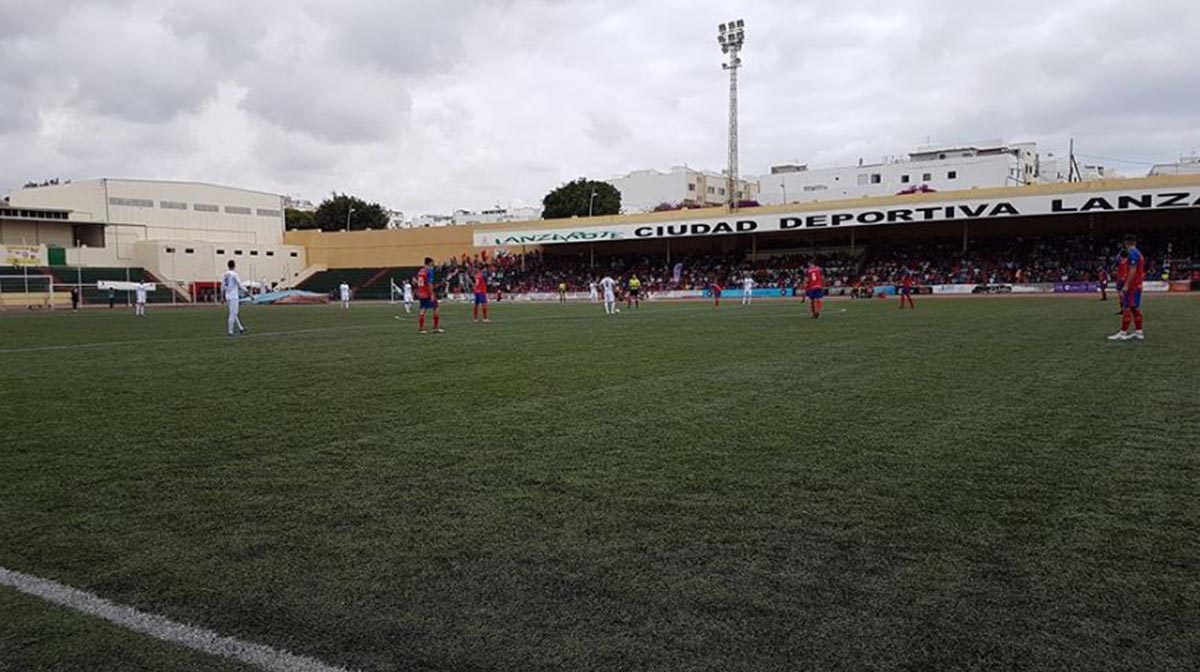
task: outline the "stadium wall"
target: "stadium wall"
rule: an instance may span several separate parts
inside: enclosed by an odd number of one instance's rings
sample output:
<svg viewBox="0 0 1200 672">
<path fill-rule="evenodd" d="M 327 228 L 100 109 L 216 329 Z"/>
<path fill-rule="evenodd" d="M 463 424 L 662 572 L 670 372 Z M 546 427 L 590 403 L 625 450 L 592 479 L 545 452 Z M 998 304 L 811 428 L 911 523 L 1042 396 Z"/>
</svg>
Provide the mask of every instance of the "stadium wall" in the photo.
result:
<svg viewBox="0 0 1200 672">
<path fill-rule="evenodd" d="M 356 232 L 289 231 L 285 236 L 285 243 L 306 247 L 309 263 L 341 268 L 418 266 L 427 255 L 440 262 L 464 254 L 475 255 L 482 251 L 531 252 L 556 243 L 580 244 L 617 239 L 632 242 L 664 239 L 655 237 L 641 239 L 625 237 L 625 233 L 646 224 L 680 224 L 721 220 L 752 219 L 776 223 L 789 215 L 809 221 L 819 213 L 937 208 L 948 204 L 988 202 L 995 204 L 1042 196 L 1043 206 L 1058 197 L 1075 209 L 1046 216 L 1054 221 L 1086 220 L 1089 213 L 1077 209 L 1092 199 L 1144 192 L 1185 192 L 1186 198 L 1177 202 L 1155 197 L 1152 208 L 1140 212 L 1200 210 L 1200 175 L 1189 175 L 983 189 L 746 208 L 732 218 L 724 207 L 634 215 L 510 222 L 499 224 Z M 1006 221 L 1032 221 L 1027 215 L 995 214 L 987 209 L 979 217 L 943 220 L 937 223 L 974 222 L 1002 225 Z M 806 234 L 830 230 L 829 226 L 815 227 L 805 226 L 781 233 L 803 241 Z M 915 221 L 911 223 L 880 223 L 862 228 L 893 229 L 927 226 L 925 222 Z M 687 235 L 680 239 L 718 238 L 722 235 Z M 1093 214 L 1107 214 L 1114 210 L 1095 209 Z M 554 236 L 508 234 L 520 234 L 559 234 Z"/>
</svg>

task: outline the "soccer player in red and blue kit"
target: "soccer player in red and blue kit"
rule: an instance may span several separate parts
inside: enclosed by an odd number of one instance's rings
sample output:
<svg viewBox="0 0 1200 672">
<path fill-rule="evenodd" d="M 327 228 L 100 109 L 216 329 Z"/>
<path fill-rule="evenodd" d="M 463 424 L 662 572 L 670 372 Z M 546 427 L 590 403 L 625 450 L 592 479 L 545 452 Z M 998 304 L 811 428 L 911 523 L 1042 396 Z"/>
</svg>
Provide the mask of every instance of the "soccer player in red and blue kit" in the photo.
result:
<svg viewBox="0 0 1200 672">
<path fill-rule="evenodd" d="M 714 282 L 709 286 L 714 299 L 714 307 L 719 309 L 720 300 L 723 290 L 723 286 L 718 282 Z"/>
<path fill-rule="evenodd" d="M 435 333 L 445 333 L 440 327 L 440 310 L 435 289 L 435 276 L 432 257 L 424 259 L 424 265 L 417 274 L 417 294 L 420 309 L 419 316 L 419 333 L 424 334 L 430 333 L 425 328 L 427 310 L 433 310 L 433 329 Z"/>
<path fill-rule="evenodd" d="M 915 305 L 912 298 L 912 294 L 914 281 L 914 275 L 911 270 L 905 268 L 902 272 L 902 277 L 899 290 L 900 298 L 900 308 L 904 310 L 907 301 L 908 306 L 915 309 Z"/>
<path fill-rule="evenodd" d="M 474 281 L 474 296 L 473 321 L 478 322 L 481 309 L 484 323 L 491 323 L 488 314 L 487 281 L 484 269 L 481 267 L 476 270 Z"/>
<path fill-rule="evenodd" d="M 1143 327 L 1143 317 L 1140 307 L 1143 284 L 1145 276 L 1145 258 L 1136 246 L 1136 237 L 1130 233 L 1124 240 L 1125 249 L 1128 254 L 1128 269 L 1122 296 L 1122 317 L 1121 330 L 1108 338 L 1115 341 L 1132 340 L 1144 340 Z M 1130 333 L 1129 328 L 1132 321 L 1135 330 Z"/>
<path fill-rule="evenodd" d="M 823 307 L 824 287 L 823 274 L 821 270 L 814 262 L 807 267 L 805 277 L 805 289 L 806 295 L 809 300 L 811 315 L 814 319 L 819 318 Z"/>
</svg>

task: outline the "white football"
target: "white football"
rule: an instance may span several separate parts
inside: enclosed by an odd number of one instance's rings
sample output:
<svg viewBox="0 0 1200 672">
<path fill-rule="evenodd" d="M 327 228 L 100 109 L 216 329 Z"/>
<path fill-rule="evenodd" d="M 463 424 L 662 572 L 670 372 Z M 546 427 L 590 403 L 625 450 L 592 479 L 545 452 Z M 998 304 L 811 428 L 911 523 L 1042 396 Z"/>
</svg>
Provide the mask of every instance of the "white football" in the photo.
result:
<svg viewBox="0 0 1200 672">
<path fill-rule="evenodd" d="M 616 313 L 620 313 L 621 312 L 619 308 L 616 308 L 615 311 Z"/>
</svg>

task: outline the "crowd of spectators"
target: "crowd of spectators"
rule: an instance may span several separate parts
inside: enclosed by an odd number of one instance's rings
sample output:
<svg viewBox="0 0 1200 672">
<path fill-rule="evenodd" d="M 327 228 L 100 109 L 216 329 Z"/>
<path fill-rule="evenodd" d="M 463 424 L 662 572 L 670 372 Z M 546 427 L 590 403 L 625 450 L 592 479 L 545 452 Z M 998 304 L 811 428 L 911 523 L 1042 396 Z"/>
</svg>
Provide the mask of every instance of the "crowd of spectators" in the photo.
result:
<svg viewBox="0 0 1200 672">
<path fill-rule="evenodd" d="M 972 239 L 964 252 L 961 239 L 883 241 L 856 249 L 827 249 L 811 254 L 791 253 L 759 256 L 752 260 L 748 254 L 675 257 L 636 255 L 596 258 L 594 267 L 590 258 L 538 252 L 528 254 L 452 259 L 441 266 L 441 276 L 469 292 L 470 269 L 486 264 L 490 270 L 490 284 L 508 293 L 555 292 L 562 284 L 571 292 L 587 291 L 590 284 L 608 275 L 622 283 L 636 275 L 648 292 L 703 289 L 715 284 L 735 288 L 749 275 L 760 288 L 800 287 L 808 263 L 816 262 L 831 287 L 854 287 L 895 282 L 906 269 L 915 273 L 919 284 L 965 284 L 1042 283 L 1096 280 L 1102 271 L 1112 274 L 1120 244 L 1119 238 L 1082 235 L 1062 235 L 994 237 Z M 1184 279 L 1193 265 L 1200 262 L 1200 233 L 1185 230 L 1143 235 L 1139 243 L 1145 257 L 1148 279 Z"/>
<path fill-rule="evenodd" d="M 1097 237 L 1081 235 L 1019 236 L 973 239 L 964 252 L 961 240 L 911 241 L 896 245 L 876 245 L 869 248 L 860 275 L 876 282 L 890 282 L 896 280 L 904 269 L 912 270 L 923 284 L 978 284 L 1071 282 L 1097 280 L 1102 271 L 1112 275 L 1121 243 L 1120 237 Z M 1146 259 L 1146 275 L 1149 280 L 1189 278 L 1189 270 L 1196 261 L 1200 238 L 1195 231 L 1166 232 L 1141 236 L 1138 245 Z"/>
</svg>

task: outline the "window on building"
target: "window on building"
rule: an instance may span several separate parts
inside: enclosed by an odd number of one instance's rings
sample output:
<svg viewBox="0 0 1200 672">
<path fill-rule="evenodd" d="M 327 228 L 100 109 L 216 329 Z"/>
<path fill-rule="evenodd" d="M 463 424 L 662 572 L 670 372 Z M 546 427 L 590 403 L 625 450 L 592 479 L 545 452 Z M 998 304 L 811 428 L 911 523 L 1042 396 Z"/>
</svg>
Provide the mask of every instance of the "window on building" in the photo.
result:
<svg viewBox="0 0 1200 672">
<path fill-rule="evenodd" d="M 217 255 L 223 255 L 225 254 L 225 250 L 221 249 L 217 249 L 216 252 Z"/>
<path fill-rule="evenodd" d="M 252 214 L 251 208 L 239 206 L 225 206 L 224 210 L 226 214 L 248 215 Z"/>
<path fill-rule="evenodd" d="M 827 190 L 828 187 L 824 185 L 807 185 L 803 187 L 803 191 L 807 192 L 811 192 Z"/>
<path fill-rule="evenodd" d="M 724 188 L 719 188 L 718 191 L 718 195 L 722 195 L 722 196 L 726 194 L 726 189 Z"/>
<path fill-rule="evenodd" d="M 944 153 L 939 153 L 938 157 L 940 161 L 941 160 L 945 160 L 947 157 L 948 156 Z"/>
<path fill-rule="evenodd" d="M 922 180 L 924 182 L 928 182 L 932 180 L 932 174 L 930 173 L 923 173 Z"/>
<path fill-rule="evenodd" d="M 241 250 L 235 250 L 234 253 L 235 255 L 239 256 L 243 254 L 243 251 Z"/>
<path fill-rule="evenodd" d="M 160 207 L 164 209 L 183 210 L 187 210 L 187 203 L 182 202 L 170 201 L 160 201 L 159 203 Z"/>
<path fill-rule="evenodd" d="M 265 252 L 266 256 L 270 257 L 274 256 L 274 252 L 269 250 Z"/>
<path fill-rule="evenodd" d="M 274 209 L 264 209 L 260 208 L 255 211 L 258 216 L 273 217 L 277 218 L 283 215 L 282 211 Z"/>
<path fill-rule="evenodd" d="M 250 256 L 258 256 L 258 251 L 256 250 L 252 250 L 249 252 Z"/>
<path fill-rule="evenodd" d="M 119 206 L 145 208 L 153 208 L 154 204 L 153 200 L 116 197 L 108 197 L 109 204 Z"/>
<path fill-rule="evenodd" d="M 201 212 L 219 212 L 219 206 L 211 204 L 193 204 L 193 210 Z"/>
<path fill-rule="evenodd" d="M 900 176 L 900 182 L 903 184 L 908 184 L 910 181 L 910 176 L 906 174 Z"/>
<path fill-rule="evenodd" d="M 294 252 L 290 252 L 290 256 L 294 258 L 297 257 L 298 257 L 298 253 L 293 251 Z"/>
<path fill-rule="evenodd" d="M 881 184 L 881 174 L 871 174 L 870 179 L 870 184 Z"/>
<path fill-rule="evenodd" d="M 957 171 L 948 171 L 947 175 L 947 179 L 952 180 L 957 179 Z"/>
<path fill-rule="evenodd" d="M 175 248 L 173 247 L 165 247 L 165 252 L 169 254 L 174 254 L 175 252 Z"/>
<path fill-rule="evenodd" d="M 715 188 L 711 186 L 707 188 L 707 193 L 711 195 L 716 193 L 715 192 Z"/>
<path fill-rule="evenodd" d="M 185 248 L 185 254 L 194 254 L 194 248 Z"/>
<path fill-rule="evenodd" d="M 688 186 L 688 191 L 696 191 L 696 187 L 697 185 L 693 183 L 689 183 Z"/>
</svg>

